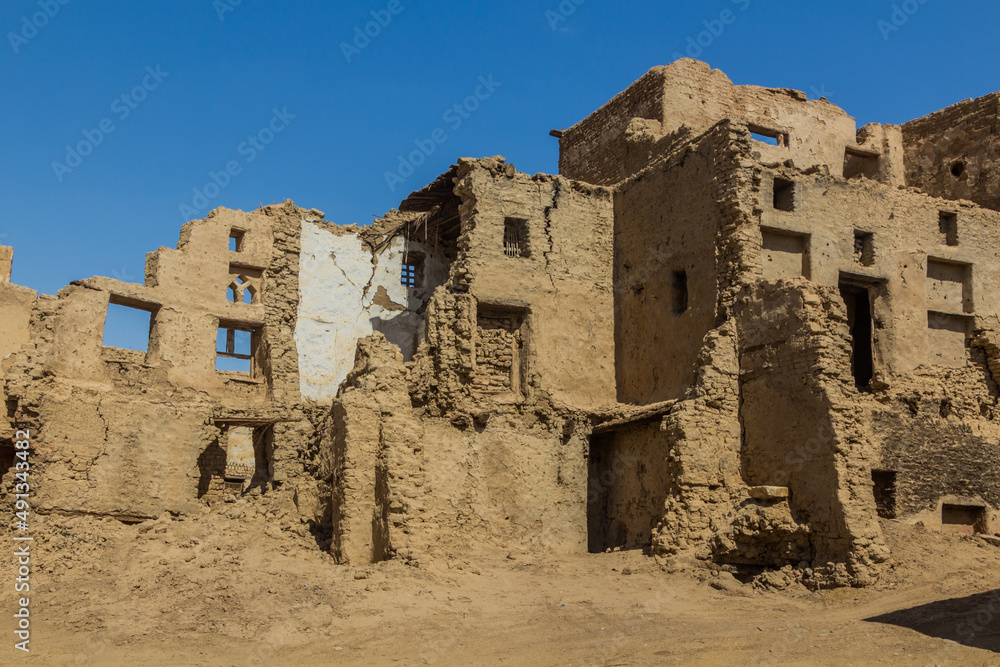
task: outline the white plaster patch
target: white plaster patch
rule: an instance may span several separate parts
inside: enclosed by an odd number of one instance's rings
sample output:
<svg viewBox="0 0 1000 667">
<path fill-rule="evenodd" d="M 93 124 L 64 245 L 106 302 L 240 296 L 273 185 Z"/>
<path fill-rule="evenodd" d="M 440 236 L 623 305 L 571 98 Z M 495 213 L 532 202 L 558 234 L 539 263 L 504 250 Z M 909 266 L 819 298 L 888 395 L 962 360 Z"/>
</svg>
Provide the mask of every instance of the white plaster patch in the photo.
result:
<svg viewBox="0 0 1000 667">
<path fill-rule="evenodd" d="M 311 222 L 302 221 L 302 230 L 299 281 L 300 296 L 295 337 L 299 360 L 300 390 L 304 398 L 320 401 L 333 400 L 338 388 L 354 365 L 357 340 L 379 329 L 392 342 L 400 346 L 405 358 L 412 356 L 416 343 L 416 334 L 422 318 L 414 312 L 425 298 L 424 290 L 413 290 L 402 285 L 400 279 L 403 254 L 403 239 L 398 239 L 379 255 L 377 266 L 373 264 L 371 253 L 356 236 L 348 234 L 338 236 Z M 386 308 L 373 304 L 380 285 L 384 288 L 390 301 L 405 309 Z"/>
</svg>

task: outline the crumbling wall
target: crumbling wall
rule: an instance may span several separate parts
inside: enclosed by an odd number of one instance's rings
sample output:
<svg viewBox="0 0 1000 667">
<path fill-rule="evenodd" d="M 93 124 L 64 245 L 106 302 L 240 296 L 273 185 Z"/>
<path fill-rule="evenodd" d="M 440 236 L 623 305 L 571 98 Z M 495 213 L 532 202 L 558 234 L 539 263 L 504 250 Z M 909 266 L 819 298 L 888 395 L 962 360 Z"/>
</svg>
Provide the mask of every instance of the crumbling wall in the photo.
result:
<svg viewBox="0 0 1000 667">
<path fill-rule="evenodd" d="M 902 128 L 904 147 L 906 184 L 933 196 L 951 200 L 969 200 L 990 209 L 1000 210 L 1000 175 L 994 166 L 1000 158 L 1000 137 L 997 130 L 997 124 L 1000 117 L 1000 93 L 992 93 L 983 97 L 961 102 L 904 124 Z"/>
<path fill-rule="evenodd" d="M 521 349 L 524 358 L 522 384 L 526 397 L 539 390 L 558 402 L 582 408 L 614 402 L 614 352 L 612 260 L 613 246 L 613 212 L 610 191 L 552 177 L 521 174 L 500 158 L 474 161 L 460 161 L 455 192 L 462 197 L 462 232 L 459 238 L 459 256 L 454 265 L 449 288 L 458 293 L 468 293 L 474 300 L 476 309 L 455 320 L 458 350 L 466 352 L 461 364 L 471 364 L 469 381 L 474 381 L 477 312 L 513 315 L 523 323 Z M 515 228 L 520 242 L 516 252 L 504 245 L 509 227 Z M 428 329 L 439 326 L 432 315 Z"/>
<path fill-rule="evenodd" d="M 373 353 L 401 374 L 402 356 L 390 363 L 391 349 L 376 333 L 359 349 L 358 364 L 336 401 L 338 478 L 348 481 L 343 490 L 335 483 L 335 534 L 350 524 L 352 534 L 366 533 L 365 517 L 374 517 L 375 534 L 354 551 L 417 560 L 430 553 L 451 553 L 520 542 L 576 551 L 586 546 L 586 445 L 589 432 L 582 409 L 613 403 L 613 346 L 611 265 L 612 239 L 610 192 L 551 177 L 531 177 L 518 173 L 501 158 L 459 161 L 454 192 L 462 198 L 458 252 L 447 283 L 437 288 L 426 307 L 427 334 L 413 360 L 407 382 L 412 403 L 405 403 L 388 381 L 374 388 L 361 379 Z M 350 547 L 335 538 L 335 553 L 346 554 Z M 380 404 L 378 419 L 371 410 Z"/>
<path fill-rule="evenodd" d="M 400 348 L 406 360 L 411 359 L 421 336 L 424 306 L 436 287 L 444 283 L 448 275 L 448 263 L 439 249 L 398 236 L 377 252 L 366 230 L 302 220 L 302 249 L 299 274 L 300 296 L 295 336 L 303 397 L 318 402 L 330 402 L 353 366 L 356 341 L 378 330 Z M 416 286 L 403 285 L 401 279 L 404 260 L 409 266 L 419 260 L 419 275 L 415 276 Z M 378 226 L 385 229 L 397 218 L 388 216 Z"/>
<path fill-rule="evenodd" d="M 712 558 L 712 539 L 728 526 L 744 485 L 740 473 L 741 427 L 739 416 L 739 368 L 735 326 L 728 322 L 707 334 L 697 360 L 697 371 L 694 383 L 663 419 L 661 429 L 667 442 L 667 476 L 664 481 L 667 491 L 663 515 L 652 536 L 652 554 L 659 556 L 675 556 L 683 552 L 693 552 L 700 559 Z"/>
<path fill-rule="evenodd" d="M 206 488 L 205 470 L 222 428 L 236 424 L 272 424 L 276 444 L 270 469 L 275 481 L 301 482 L 305 494 L 311 481 L 298 445 L 311 427 L 301 423 L 299 384 L 293 335 L 298 297 L 298 241 L 300 220 L 310 214 L 289 203 L 248 213 L 218 209 L 203 220 L 185 224 L 177 250 L 162 248 L 148 256 L 146 283 L 140 286 L 97 276 L 62 289 L 57 297 L 39 297 L 31 318 L 31 342 L 10 360 L 6 389 L 17 402 L 16 421 L 34 428 L 35 462 L 43 472 L 33 486 L 36 507 L 42 511 L 86 512 L 124 516 L 157 516 L 164 511 L 183 512 L 195 510 L 199 492 Z M 145 352 L 103 346 L 103 326 L 109 301 L 150 312 L 150 333 Z M 215 370 L 220 325 L 253 327 L 253 373 Z M 234 299 L 231 286 L 253 291 L 254 297 L 249 303 Z M 232 234 L 240 237 L 236 250 L 227 250 Z"/>
<path fill-rule="evenodd" d="M 559 174 L 568 178 L 601 185 L 612 185 L 629 176 L 625 169 L 628 150 L 626 134 L 632 119 L 646 119 L 655 123 L 658 129 L 662 116 L 664 88 L 662 68 L 653 68 L 599 109 L 563 132 L 559 142 Z"/>
<path fill-rule="evenodd" d="M 869 386 L 853 400 L 865 410 L 862 421 L 869 424 L 867 436 L 872 444 L 871 465 L 884 477 L 891 478 L 892 516 L 940 525 L 943 498 L 965 497 L 995 513 L 990 469 L 974 462 L 989 459 L 978 440 L 995 432 L 997 392 L 987 339 L 979 346 L 973 332 L 985 316 L 997 312 L 997 278 L 989 268 L 996 262 L 992 249 L 1000 242 L 998 213 L 966 202 L 952 202 L 904 189 L 889 188 L 870 180 L 848 181 L 818 174 L 766 169 L 760 174 L 759 204 L 762 239 L 762 277 L 794 279 L 807 275 L 811 283 L 833 288 L 846 285 L 868 299 L 872 327 L 870 356 L 875 374 Z M 804 255 L 797 260 L 800 270 L 768 274 L 767 263 L 777 251 L 768 244 L 768 234 L 800 239 Z M 775 207 L 774 188 L 778 179 L 791 185 L 793 204 L 788 211 Z"/>
<path fill-rule="evenodd" d="M 721 237 L 736 234 L 740 186 L 740 129 L 724 122 L 675 155 L 622 184 L 616 192 L 615 275 L 616 372 L 618 400 L 631 403 L 649 403 L 681 397 L 694 379 L 695 363 L 706 333 L 716 325 L 722 304 L 721 293 L 733 282 L 722 277 L 729 263 L 739 263 L 738 257 L 716 251 Z"/>
<path fill-rule="evenodd" d="M 603 107 L 564 132 L 560 144 L 560 173 L 570 178 L 607 185 L 623 180 L 645 166 L 654 154 L 664 154 L 658 142 L 675 143 L 687 134 L 699 135 L 726 118 L 745 123 L 755 132 L 776 139 L 777 145 L 755 141 L 755 149 L 766 163 L 792 160 L 801 169 L 826 166 L 837 176 L 843 173 L 846 148 L 858 145 L 854 119 L 834 105 L 822 100 L 809 101 L 804 93 L 792 90 L 733 85 L 725 74 L 700 61 L 684 58 L 666 66 L 656 67 Z M 633 118 L 645 119 L 637 124 L 632 123 Z"/>
<path fill-rule="evenodd" d="M 410 500 L 398 492 L 407 478 L 402 466 L 396 465 L 392 450 L 397 446 L 408 448 L 416 447 L 420 437 L 400 440 L 394 428 L 400 420 L 413 421 L 406 385 L 406 373 L 399 350 L 378 333 L 358 342 L 355 365 L 334 404 L 333 421 L 333 538 L 332 551 L 340 563 L 366 563 L 385 559 L 404 547 L 405 539 L 393 539 L 411 511 Z"/>
<path fill-rule="evenodd" d="M 865 434 L 864 415 L 850 372 L 850 342 L 842 300 L 835 290 L 816 288 L 803 281 L 796 283 L 763 283 L 739 305 L 737 321 L 740 340 L 740 418 L 742 426 L 741 473 L 749 487 L 787 487 L 791 520 L 808 525 L 810 560 L 816 568 L 832 562 L 846 565 L 846 572 L 827 571 L 828 576 L 862 582 L 870 581 L 873 566 L 888 555 L 875 516 L 871 478 L 872 448 Z"/>
<path fill-rule="evenodd" d="M 37 297 L 37 293 L 31 289 L 10 283 L 10 263 L 13 257 L 13 249 L 0 245 L 0 405 L 4 406 L 3 417 L 0 421 L 0 449 L 7 449 L 9 438 L 13 437 L 15 425 L 9 421 L 13 416 L 10 412 L 14 409 L 13 405 L 7 406 L 6 390 L 2 379 L 7 373 L 6 366 L 8 357 L 30 341 L 30 320 L 32 308 Z M 3 465 L 7 458 L 0 457 L 0 476 L 6 471 L 8 466 Z"/>
<path fill-rule="evenodd" d="M 335 403 L 334 554 L 341 562 L 365 562 L 391 557 L 413 562 L 520 543 L 567 551 L 581 551 L 586 542 L 585 504 L 587 477 L 584 453 L 587 430 L 577 431 L 573 417 L 540 405 L 482 411 L 472 418 L 460 413 L 448 417 L 432 416 L 412 407 L 407 393 L 406 370 L 397 349 L 378 332 L 358 343 L 357 363 Z"/>
</svg>

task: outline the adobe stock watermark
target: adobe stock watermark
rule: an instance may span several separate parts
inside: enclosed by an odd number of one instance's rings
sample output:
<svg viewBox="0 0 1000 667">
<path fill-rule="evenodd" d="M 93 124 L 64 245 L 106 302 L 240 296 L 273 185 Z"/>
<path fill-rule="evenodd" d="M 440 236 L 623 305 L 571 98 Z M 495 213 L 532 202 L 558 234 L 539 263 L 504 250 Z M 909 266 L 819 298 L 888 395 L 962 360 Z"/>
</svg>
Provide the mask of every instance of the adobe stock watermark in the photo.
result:
<svg viewBox="0 0 1000 667">
<path fill-rule="evenodd" d="M 40 30 L 48 25 L 49 21 L 57 15 L 63 6 L 67 5 L 71 0 L 39 0 L 36 5 L 41 9 L 30 16 L 24 15 L 18 32 L 9 31 L 6 36 L 15 54 L 19 53 L 21 47 L 38 35 Z"/>
<path fill-rule="evenodd" d="M 449 136 L 444 127 L 438 127 L 428 134 L 428 138 L 418 138 L 413 141 L 417 148 L 405 156 L 401 154 L 395 171 L 385 170 L 384 176 L 391 193 L 415 172 L 416 168 L 424 163 Z M 445 109 L 442 115 L 443 122 L 453 131 L 457 131 L 472 114 L 480 108 L 481 103 L 489 99 L 501 84 L 490 75 L 477 77 L 479 84 L 469 96 Z"/>
<path fill-rule="evenodd" d="M 972 640 L 985 631 L 995 628 L 995 615 L 1000 615 L 1000 590 L 995 590 L 988 595 L 988 600 L 977 607 L 973 618 L 957 623 L 956 632 L 959 636 L 959 641 L 968 645 Z"/>
<path fill-rule="evenodd" d="M 83 163 L 84 159 L 93 153 L 94 149 L 102 143 L 116 128 L 113 118 L 109 116 L 100 120 L 95 128 L 82 130 L 83 139 L 72 145 L 67 145 L 64 162 L 53 161 L 51 166 L 58 181 L 62 182 L 65 175 L 71 173 Z M 120 122 L 126 120 L 131 114 L 169 75 L 157 65 L 155 69 L 150 66 L 145 67 L 147 73 L 140 82 L 129 91 L 114 99 L 109 108 Z"/>
<path fill-rule="evenodd" d="M 706 28 L 693 36 L 688 36 L 684 53 L 675 51 L 671 57 L 674 61 L 684 57 L 699 58 L 725 31 L 727 27 L 735 23 L 738 18 L 739 14 L 732 9 L 726 8 L 719 13 L 718 17 L 710 20 L 703 20 L 702 25 Z M 729 0 L 732 4 L 736 6 L 740 12 L 744 12 L 752 5 L 752 0 Z"/>
<path fill-rule="evenodd" d="M 216 12 L 220 22 L 224 22 L 227 13 L 234 11 L 236 10 L 234 9 L 242 4 L 243 0 L 213 0 L 212 5 Z"/>
<path fill-rule="evenodd" d="M 832 91 L 828 91 L 825 86 L 825 83 L 821 83 L 819 87 L 815 86 L 811 86 L 810 91 L 813 95 L 813 99 L 828 99 L 833 97 L 834 93 Z"/>
<path fill-rule="evenodd" d="M 29 534 L 30 502 L 31 489 L 29 479 L 31 467 L 29 460 L 32 449 L 30 429 L 23 429 L 15 432 L 15 458 L 13 486 L 15 501 L 13 506 L 16 532 L 13 538 L 16 563 L 14 592 L 22 595 L 30 593 L 31 554 L 30 550 L 33 537 Z M 15 649 L 30 653 L 30 597 L 15 597 L 17 610 L 13 615 L 15 622 L 14 634 L 19 641 L 14 643 Z"/>
<path fill-rule="evenodd" d="M 286 106 L 279 110 L 275 107 L 269 120 L 262 128 L 237 145 L 235 152 L 243 159 L 229 159 L 219 172 L 209 171 L 208 180 L 203 186 L 192 188 L 193 196 L 191 202 L 180 202 L 179 209 L 181 216 L 185 222 L 197 218 L 222 191 L 232 182 L 232 178 L 242 173 L 243 167 L 252 162 L 275 140 L 276 136 L 285 130 L 296 115 L 289 113 Z"/>
<path fill-rule="evenodd" d="M 882 36 L 884 41 L 888 42 L 892 34 L 900 30 L 910 19 L 914 15 L 919 11 L 922 6 L 927 4 L 929 0 L 904 0 L 903 2 L 891 5 L 891 12 L 888 19 L 880 19 L 876 24 Z"/>
<path fill-rule="evenodd" d="M 384 9 L 370 11 L 373 20 L 367 22 L 363 25 L 355 26 L 351 42 L 342 41 L 339 45 L 347 63 L 351 63 L 353 58 L 358 55 L 371 44 L 372 40 L 378 37 L 391 23 L 394 17 L 402 13 L 405 8 L 400 0 L 389 0 Z"/>
<path fill-rule="evenodd" d="M 112 269 L 112 277 L 123 282 L 134 282 L 135 276 L 128 271 L 127 267 L 123 264 L 120 270 L 118 269 Z"/>
<path fill-rule="evenodd" d="M 578 7 L 586 2 L 586 0 L 562 0 L 558 5 L 555 10 L 546 10 L 544 15 L 552 31 L 558 31 L 561 23 L 565 23 L 572 14 L 574 14 Z"/>
</svg>

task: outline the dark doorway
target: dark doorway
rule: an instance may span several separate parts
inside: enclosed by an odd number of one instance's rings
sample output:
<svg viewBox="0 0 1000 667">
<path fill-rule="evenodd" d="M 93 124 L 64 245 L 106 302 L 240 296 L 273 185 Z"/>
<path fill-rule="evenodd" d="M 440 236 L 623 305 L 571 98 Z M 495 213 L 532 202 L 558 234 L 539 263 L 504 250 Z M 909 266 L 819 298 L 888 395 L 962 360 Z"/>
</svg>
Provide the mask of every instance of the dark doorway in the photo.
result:
<svg viewBox="0 0 1000 667">
<path fill-rule="evenodd" d="M 663 515 L 668 473 L 663 439 L 660 434 L 658 421 L 634 424 L 609 433 L 591 435 L 588 462 L 587 529 L 588 533 L 588 552 L 599 553 L 612 549 L 644 549 L 649 547 L 654 529 Z"/>
<path fill-rule="evenodd" d="M 840 287 L 840 292 L 846 306 L 848 325 L 850 331 L 852 352 L 851 369 L 856 385 L 860 389 L 867 388 L 872 380 L 874 370 L 871 301 L 868 289 L 857 285 L 841 282 Z"/>
<path fill-rule="evenodd" d="M 878 516 L 882 518 L 893 519 L 896 517 L 896 486 L 897 474 L 895 471 L 883 470 L 872 470 L 873 492 Z"/>
<path fill-rule="evenodd" d="M 604 434 L 591 436 L 588 463 L 587 531 L 588 537 L 588 552 L 593 553 L 600 553 L 621 543 L 621 535 L 616 536 L 616 531 L 609 514 L 609 499 L 614 482 L 615 472 L 613 468 L 614 434 Z"/>
</svg>

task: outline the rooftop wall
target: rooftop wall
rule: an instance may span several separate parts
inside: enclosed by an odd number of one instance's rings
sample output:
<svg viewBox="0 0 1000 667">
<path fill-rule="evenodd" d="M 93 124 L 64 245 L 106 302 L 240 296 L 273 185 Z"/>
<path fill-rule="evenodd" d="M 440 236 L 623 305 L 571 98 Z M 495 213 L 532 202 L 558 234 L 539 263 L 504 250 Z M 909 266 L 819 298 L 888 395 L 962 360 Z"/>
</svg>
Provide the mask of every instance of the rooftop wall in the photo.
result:
<svg viewBox="0 0 1000 667">
<path fill-rule="evenodd" d="M 1000 93 L 992 93 L 981 98 L 964 101 L 904 124 L 902 128 L 905 147 L 905 165 L 906 183 L 934 196 L 955 200 L 966 199 L 988 208 L 1000 211 L 1000 171 L 995 167 L 1000 157 L 1000 133 L 997 128 L 1000 117 Z"/>
<path fill-rule="evenodd" d="M 656 67 L 600 109 L 564 132 L 560 144 L 560 173 L 570 178 L 606 185 L 621 181 L 643 165 L 626 166 L 627 158 L 633 151 L 629 134 L 651 133 L 656 139 L 681 133 L 700 135 L 721 120 L 730 119 L 747 124 L 753 131 L 778 138 L 779 145 L 774 146 L 761 142 L 757 147 L 763 161 L 782 162 L 791 159 L 799 169 L 826 165 L 836 176 L 843 173 L 846 146 L 858 146 L 855 120 L 839 108 L 823 100 L 810 101 L 799 91 L 735 85 L 720 70 L 712 70 L 706 63 L 682 58 L 668 66 Z M 631 126 L 633 118 L 653 121 Z"/>
</svg>

